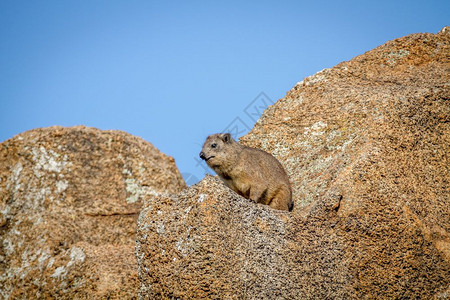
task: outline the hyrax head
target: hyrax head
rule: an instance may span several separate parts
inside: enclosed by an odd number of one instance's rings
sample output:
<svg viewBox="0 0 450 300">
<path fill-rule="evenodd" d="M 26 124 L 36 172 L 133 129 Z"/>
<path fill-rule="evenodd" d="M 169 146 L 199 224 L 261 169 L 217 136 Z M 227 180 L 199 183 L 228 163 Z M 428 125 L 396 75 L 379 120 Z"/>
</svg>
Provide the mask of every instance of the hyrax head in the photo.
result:
<svg viewBox="0 0 450 300">
<path fill-rule="evenodd" d="M 206 163 L 212 168 L 219 167 L 232 159 L 234 155 L 235 150 L 233 146 L 238 143 L 234 140 L 228 132 L 223 134 L 215 134 L 208 136 L 205 142 L 199 155 L 201 159 L 205 160 Z"/>
</svg>

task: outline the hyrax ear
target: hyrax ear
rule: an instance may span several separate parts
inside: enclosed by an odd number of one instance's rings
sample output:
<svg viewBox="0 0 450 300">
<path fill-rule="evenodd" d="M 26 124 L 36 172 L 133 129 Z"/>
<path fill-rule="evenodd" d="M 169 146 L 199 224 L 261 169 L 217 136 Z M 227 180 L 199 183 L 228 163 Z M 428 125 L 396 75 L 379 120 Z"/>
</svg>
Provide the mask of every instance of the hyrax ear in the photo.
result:
<svg viewBox="0 0 450 300">
<path fill-rule="evenodd" d="M 222 134 L 221 139 L 222 139 L 224 143 L 231 143 L 231 134 L 229 133 L 224 133 L 226 134 Z"/>
</svg>

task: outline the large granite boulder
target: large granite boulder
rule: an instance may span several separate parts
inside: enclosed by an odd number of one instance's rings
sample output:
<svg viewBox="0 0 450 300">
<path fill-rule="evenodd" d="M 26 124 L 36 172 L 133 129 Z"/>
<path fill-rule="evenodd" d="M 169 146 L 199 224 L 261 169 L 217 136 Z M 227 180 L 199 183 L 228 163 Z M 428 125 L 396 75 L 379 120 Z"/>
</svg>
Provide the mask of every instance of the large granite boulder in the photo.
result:
<svg viewBox="0 0 450 300">
<path fill-rule="evenodd" d="M 28 131 L 0 144 L 0 299 L 58 298 L 63 299 L 86 298 L 136 298 L 139 286 L 136 259 L 134 253 L 136 234 L 136 220 L 142 204 L 143 197 L 150 200 L 152 196 L 183 190 L 185 184 L 172 158 L 163 154 L 150 144 L 141 139 L 120 131 L 101 131 L 93 128 L 79 127 L 68 128 L 53 127 Z"/>
<path fill-rule="evenodd" d="M 300 299 L 447 298 L 450 292 L 450 197 L 449 193 L 450 97 L 450 29 L 444 28 L 439 34 L 416 34 L 391 41 L 350 61 L 320 72 L 299 82 L 285 97 L 267 109 L 250 133 L 241 139 L 241 143 L 263 149 L 275 155 L 285 166 L 292 182 L 296 206 L 293 213 L 281 212 L 256 204 L 235 194 L 216 179 L 209 176 L 196 185 L 176 195 L 162 195 L 146 202 L 139 218 L 136 254 L 138 259 L 141 297 L 147 299 L 169 298 L 252 299 Z"/>
</svg>

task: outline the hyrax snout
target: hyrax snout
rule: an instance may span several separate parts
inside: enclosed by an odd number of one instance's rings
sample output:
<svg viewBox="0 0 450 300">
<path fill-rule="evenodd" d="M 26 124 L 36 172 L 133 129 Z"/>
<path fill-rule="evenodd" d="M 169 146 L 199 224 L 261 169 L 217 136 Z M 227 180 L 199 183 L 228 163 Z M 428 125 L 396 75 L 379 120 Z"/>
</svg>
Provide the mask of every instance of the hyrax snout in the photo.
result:
<svg viewBox="0 0 450 300">
<path fill-rule="evenodd" d="M 291 186 L 287 175 L 284 169 L 278 160 L 270 154 L 261 150 L 241 145 L 233 139 L 229 133 L 223 134 L 215 134 L 208 136 L 204 144 L 200 153 L 200 157 L 213 169 L 226 185 L 240 195 L 259 203 L 267 205 L 275 209 L 292 211 L 293 207 L 292 194 Z"/>
</svg>

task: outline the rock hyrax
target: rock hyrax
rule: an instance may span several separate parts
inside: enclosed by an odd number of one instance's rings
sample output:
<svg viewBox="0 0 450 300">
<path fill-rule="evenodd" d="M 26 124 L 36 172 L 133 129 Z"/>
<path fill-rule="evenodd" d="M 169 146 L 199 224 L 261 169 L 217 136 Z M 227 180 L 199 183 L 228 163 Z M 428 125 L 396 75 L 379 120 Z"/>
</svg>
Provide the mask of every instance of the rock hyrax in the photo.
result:
<svg viewBox="0 0 450 300">
<path fill-rule="evenodd" d="M 268 153 L 258 149 L 241 145 L 233 139 L 229 133 L 223 134 L 213 134 L 206 139 L 199 156 L 214 170 L 227 186 L 243 197 L 250 199 L 262 204 L 268 205 L 275 209 L 292 211 L 293 207 L 291 186 L 287 175 L 284 169 L 278 160 Z"/>
</svg>

